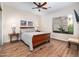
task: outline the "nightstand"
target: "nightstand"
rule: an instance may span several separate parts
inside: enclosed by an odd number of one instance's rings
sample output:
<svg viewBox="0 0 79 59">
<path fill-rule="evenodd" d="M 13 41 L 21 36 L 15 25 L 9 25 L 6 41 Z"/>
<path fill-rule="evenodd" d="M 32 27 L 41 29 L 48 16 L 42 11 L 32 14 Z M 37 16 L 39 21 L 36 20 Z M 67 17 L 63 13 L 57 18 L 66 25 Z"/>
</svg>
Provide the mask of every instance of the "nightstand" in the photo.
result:
<svg viewBox="0 0 79 59">
<path fill-rule="evenodd" d="M 10 33 L 9 36 L 10 38 L 10 42 L 13 42 L 12 38 L 15 37 L 17 38 L 16 41 L 19 41 L 19 37 L 20 33 Z"/>
</svg>

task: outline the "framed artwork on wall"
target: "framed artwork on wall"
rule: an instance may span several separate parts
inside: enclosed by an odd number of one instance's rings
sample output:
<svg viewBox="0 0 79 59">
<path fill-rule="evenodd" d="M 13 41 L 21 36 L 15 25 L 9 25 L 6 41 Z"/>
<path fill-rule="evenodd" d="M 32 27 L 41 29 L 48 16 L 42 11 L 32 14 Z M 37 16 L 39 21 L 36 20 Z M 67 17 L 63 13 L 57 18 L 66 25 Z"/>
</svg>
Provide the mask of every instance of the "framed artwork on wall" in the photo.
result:
<svg viewBox="0 0 79 59">
<path fill-rule="evenodd" d="M 25 20 L 21 20 L 20 25 L 23 26 L 27 26 L 27 21 Z"/>
<path fill-rule="evenodd" d="M 33 26 L 33 22 L 32 21 L 28 21 L 28 26 Z"/>
<path fill-rule="evenodd" d="M 33 25 L 33 21 L 31 20 L 21 20 L 20 22 L 20 26 L 22 26 L 27 27 L 25 26 L 29 27 L 32 27 Z"/>
</svg>

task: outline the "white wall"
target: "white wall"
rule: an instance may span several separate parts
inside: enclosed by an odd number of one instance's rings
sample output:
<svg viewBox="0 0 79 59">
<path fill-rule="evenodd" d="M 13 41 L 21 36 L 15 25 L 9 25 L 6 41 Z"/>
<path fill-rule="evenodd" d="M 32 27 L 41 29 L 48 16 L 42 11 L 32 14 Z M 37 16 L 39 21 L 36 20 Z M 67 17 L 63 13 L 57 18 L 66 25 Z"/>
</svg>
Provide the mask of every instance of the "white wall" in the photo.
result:
<svg viewBox="0 0 79 59">
<path fill-rule="evenodd" d="M 0 46 L 2 43 L 2 11 L 0 11 Z"/>
<path fill-rule="evenodd" d="M 3 41 L 5 42 L 9 42 L 10 39 L 9 38 L 8 34 L 12 32 L 11 28 L 12 24 L 16 24 L 16 32 L 19 32 L 20 30 L 19 26 L 20 28 L 20 20 L 33 20 L 34 27 L 36 27 L 36 25 L 37 25 L 40 18 L 40 16 L 33 14 L 27 11 L 21 11 L 14 8 L 6 5 L 3 3 L 3 10 L 2 14 L 3 18 L 2 16 L 3 22 L 3 26 L 2 24 L 3 28 Z"/>
<path fill-rule="evenodd" d="M 44 31 L 52 32 L 51 33 L 51 38 L 61 39 L 62 40 L 66 40 L 70 37 L 77 36 L 79 36 L 79 24 L 77 24 L 74 14 L 73 10 L 74 12 L 74 9 L 79 10 L 79 4 L 73 4 L 75 5 L 71 5 L 63 8 L 59 10 L 57 10 L 53 12 L 52 12 L 47 15 L 42 16 L 41 23 L 40 27 L 41 25 L 41 30 Z M 53 17 L 66 16 L 70 15 L 68 14 L 72 14 L 73 15 L 74 27 L 74 34 L 72 35 L 68 34 L 54 33 L 51 31 L 53 30 L 52 27 L 53 21 Z"/>
</svg>

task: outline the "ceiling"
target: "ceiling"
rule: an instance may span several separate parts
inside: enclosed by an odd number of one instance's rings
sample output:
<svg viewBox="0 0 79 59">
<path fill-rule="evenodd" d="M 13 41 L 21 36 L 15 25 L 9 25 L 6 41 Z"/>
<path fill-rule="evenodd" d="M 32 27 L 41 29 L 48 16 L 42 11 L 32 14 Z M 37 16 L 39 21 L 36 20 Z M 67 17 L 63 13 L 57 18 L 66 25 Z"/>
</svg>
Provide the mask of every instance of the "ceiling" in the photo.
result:
<svg viewBox="0 0 79 59">
<path fill-rule="evenodd" d="M 59 9 L 61 9 L 66 6 L 73 4 L 77 3 L 75 2 L 47 2 L 47 6 L 49 7 L 53 7 L 46 10 L 41 9 L 40 13 L 38 10 L 39 9 L 31 9 L 37 5 L 32 4 L 34 3 L 32 2 L 4 2 L 6 3 L 2 3 L 7 5 L 13 7 L 20 10 L 27 11 L 37 14 L 45 14 L 51 12 L 53 12 Z"/>
</svg>

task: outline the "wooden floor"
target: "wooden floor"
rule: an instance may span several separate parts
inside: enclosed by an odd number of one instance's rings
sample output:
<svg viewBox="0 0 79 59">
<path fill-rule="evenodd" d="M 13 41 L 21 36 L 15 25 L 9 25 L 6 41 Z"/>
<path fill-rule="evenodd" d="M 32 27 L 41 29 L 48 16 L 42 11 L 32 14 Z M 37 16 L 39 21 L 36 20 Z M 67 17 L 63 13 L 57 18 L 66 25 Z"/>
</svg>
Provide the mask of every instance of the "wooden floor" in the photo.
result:
<svg viewBox="0 0 79 59">
<path fill-rule="evenodd" d="M 79 49 L 78 52 L 76 48 L 78 48 L 74 45 L 70 46 L 72 47 L 70 48 L 67 47 L 67 42 L 65 42 L 57 40 L 53 40 L 51 39 L 50 43 L 46 43 L 42 45 L 35 48 L 33 52 L 29 51 L 29 47 L 27 46 L 22 42 L 21 41 L 12 43 L 5 44 L 1 47 L 3 48 L 0 48 L 0 56 L 3 56 L 1 57 L 5 56 L 6 58 L 6 56 L 11 57 L 15 56 L 20 57 L 25 57 L 23 56 L 32 57 L 78 57 L 79 55 Z"/>
</svg>

